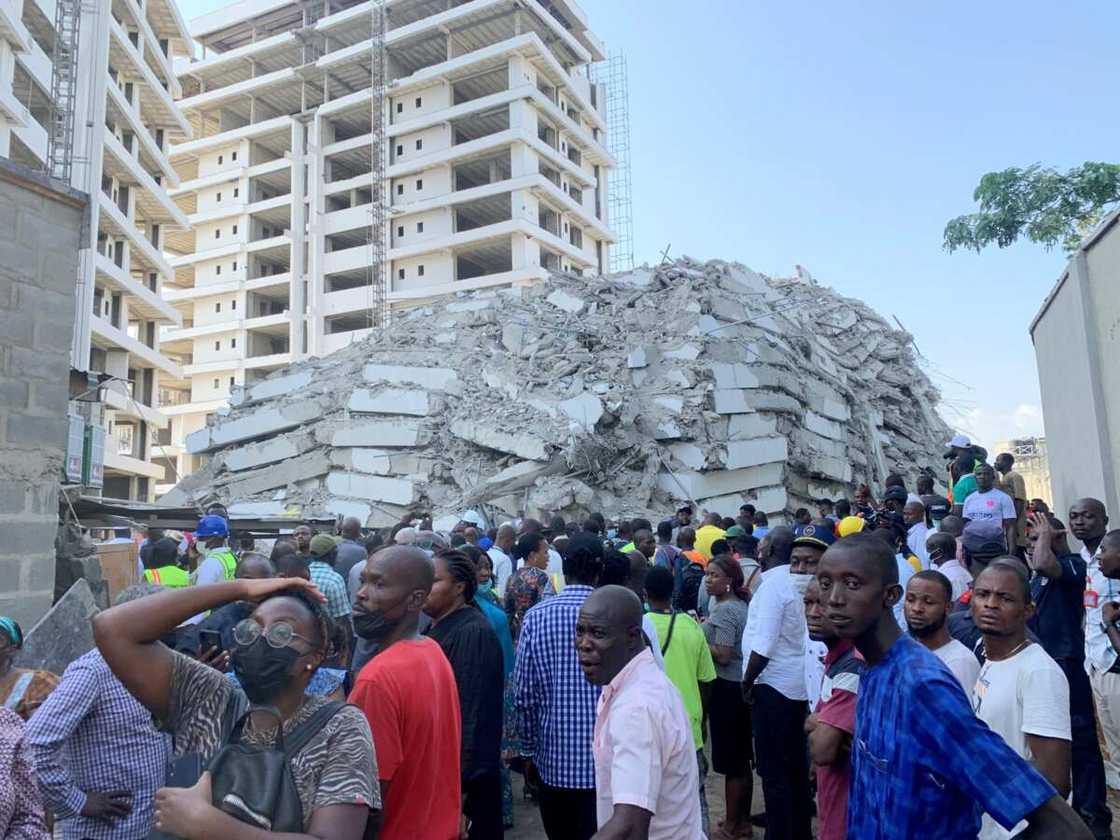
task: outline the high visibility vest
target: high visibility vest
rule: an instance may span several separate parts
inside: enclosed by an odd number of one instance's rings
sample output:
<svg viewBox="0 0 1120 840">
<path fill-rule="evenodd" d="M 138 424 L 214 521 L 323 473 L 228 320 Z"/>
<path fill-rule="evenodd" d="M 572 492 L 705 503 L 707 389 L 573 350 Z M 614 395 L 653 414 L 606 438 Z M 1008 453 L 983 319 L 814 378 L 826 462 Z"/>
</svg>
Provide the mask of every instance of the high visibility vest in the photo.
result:
<svg viewBox="0 0 1120 840">
<path fill-rule="evenodd" d="M 218 558 L 222 565 L 224 574 L 225 581 L 233 581 L 235 578 L 237 559 L 230 549 L 223 547 L 209 552 L 208 556 Z"/>
<path fill-rule="evenodd" d="M 144 577 L 147 582 L 172 588 L 181 588 L 186 587 L 190 584 L 189 574 L 186 570 L 174 565 L 168 565 L 155 569 L 145 570 Z"/>
</svg>

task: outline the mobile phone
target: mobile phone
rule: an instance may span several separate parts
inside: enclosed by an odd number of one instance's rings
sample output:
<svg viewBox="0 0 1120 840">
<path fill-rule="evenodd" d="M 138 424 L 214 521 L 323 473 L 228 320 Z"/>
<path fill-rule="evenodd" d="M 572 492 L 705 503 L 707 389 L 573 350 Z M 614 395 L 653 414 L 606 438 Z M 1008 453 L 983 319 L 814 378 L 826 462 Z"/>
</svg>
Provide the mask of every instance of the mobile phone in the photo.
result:
<svg viewBox="0 0 1120 840">
<path fill-rule="evenodd" d="M 206 629 L 199 630 L 200 644 L 200 654 L 205 654 L 213 648 L 221 651 L 223 648 L 220 632 L 218 630 Z"/>
</svg>

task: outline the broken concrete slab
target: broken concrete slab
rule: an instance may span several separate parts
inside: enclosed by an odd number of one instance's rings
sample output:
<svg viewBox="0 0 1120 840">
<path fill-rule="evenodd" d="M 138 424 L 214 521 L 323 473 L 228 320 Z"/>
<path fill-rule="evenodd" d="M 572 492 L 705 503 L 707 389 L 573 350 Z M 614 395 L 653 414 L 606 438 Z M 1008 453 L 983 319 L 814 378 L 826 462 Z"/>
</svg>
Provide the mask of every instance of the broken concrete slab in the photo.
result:
<svg viewBox="0 0 1120 840">
<path fill-rule="evenodd" d="M 734 414 L 749 413 L 756 411 L 748 401 L 746 389 L 717 389 L 712 392 L 714 408 L 717 413 L 730 415 Z"/>
<path fill-rule="evenodd" d="M 225 491 L 235 498 L 243 498 L 262 493 L 267 490 L 288 485 L 326 474 L 330 467 L 330 460 L 326 450 L 316 450 L 300 456 L 288 459 L 281 463 L 237 474 L 236 479 L 225 485 Z"/>
<path fill-rule="evenodd" d="M 717 389 L 724 389 L 757 388 L 760 384 L 760 380 L 748 364 L 713 363 L 712 369 Z"/>
<path fill-rule="evenodd" d="M 574 314 L 581 312 L 587 303 L 581 298 L 559 289 L 546 296 L 545 300 L 554 306 L 566 312 Z"/>
<path fill-rule="evenodd" d="M 559 409 L 578 427 L 588 432 L 593 431 L 600 418 L 603 416 L 604 410 L 601 400 L 593 394 L 585 392 L 577 396 L 559 403 Z"/>
<path fill-rule="evenodd" d="M 260 502 L 236 502 L 229 505 L 228 510 L 232 521 L 240 517 L 268 517 L 283 516 L 289 512 L 289 506 L 282 501 L 262 501 Z"/>
<path fill-rule="evenodd" d="M 187 440 L 188 450 L 193 454 L 204 452 L 212 448 L 255 439 L 294 429 L 321 415 L 322 407 L 315 402 L 298 402 L 272 407 L 259 408 L 246 416 L 226 420 L 220 424 L 202 430 L 195 434 L 207 433 L 205 437 L 189 436 Z M 195 441 L 192 449 L 192 437 Z"/>
<path fill-rule="evenodd" d="M 312 371 L 302 371 L 284 376 L 264 380 L 254 384 L 248 388 L 247 395 L 248 401 L 260 401 L 274 397 L 286 395 L 293 395 L 306 388 L 312 382 Z"/>
<path fill-rule="evenodd" d="M 752 413 L 748 414 L 736 414 L 729 417 L 727 436 L 728 440 L 736 440 L 767 436 L 774 434 L 777 430 L 778 424 L 776 415 L 763 413 Z"/>
<path fill-rule="evenodd" d="M 385 388 L 381 389 L 359 388 L 353 391 L 347 404 L 347 408 L 354 413 L 394 414 L 399 415 L 426 416 L 429 414 L 431 402 L 428 391 L 417 389 Z"/>
<path fill-rule="evenodd" d="M 692 471 L 678 471 L 672 474 L 664 473 L 659 474 L 657 480 L 659 486 L 674 499 L 699 499 L 745 491 L 755 488 L 780 483 L 782 479 L 784 465 L 779 462 L 765 465 L 733 470 L 719 470 L 703 473 Z"/>
<path fill-rule="evenodd" d="M 380 501 L 406 506 L 412 504 L 416 497 L 416 486 L 412 481 L 350 472 L 332 471 L 327 477 L 325 484 L 326 490 L 335 496 Z"/>
<path fill-rule="evenodd" d="M 364 366 L 362 375 L 367 383 L 383 382 L 391 384 L 414 384 L 433 391 L 454 391 L 458 385 L 458 375 L 455 370 L 439 367 L 421 367 L 370 363 Z"/>
<path fill-rule="evenodd" d="M 452 435 L 482 447 L 508 453 L 529 460 L 543 461 L 548 459 L 548 446 L 544 441 L 527 433 L 518 434 L 506 432 L 478 421 L 463 419 L 452 422 L 450 429 Z"/>
<path fill-rule="evenodd" d="M 56 604 L 26 633 L 23 645 L 14 661 L 15 667 L 44 670 L 60 675 L 73 660 L 93 649 L 94 643 L 91 620 L 99 611 L 88 583 L 83 579 L 78 579 Z"/>
<path fill-rule="evenodd" d="M 237 471 L 246 470 L 296 457 L 303 449 L 294 437 L 280 436 L 230 450 L 223 455 L 223 462 L 226 470 Z"/>
<path fill-rule="evenodd" d="M 838 441 L 846 441 L 847 433 L 843 425 L 811 410 L 806 410 L 804 418 L 805 427 L 816 434 Z"/>
<path fill-rule="evenodd" d="M 767 437 L 728 442 L 725 466 L 729 470 L 765 464 L 775 462 L 784 462 L 788 456 L 787 439 L 779 436 Z"/>
<path fill-rule="evenodd" d="M 329 436 L 330 445 L 334 447 L 410 447 L 419 444 L 421 427 L 419 421 L 402 419 L 394 420 L 385 420 L 367 420 L 355 421 L 349 425 L 338 428 Z"/>
</svg>

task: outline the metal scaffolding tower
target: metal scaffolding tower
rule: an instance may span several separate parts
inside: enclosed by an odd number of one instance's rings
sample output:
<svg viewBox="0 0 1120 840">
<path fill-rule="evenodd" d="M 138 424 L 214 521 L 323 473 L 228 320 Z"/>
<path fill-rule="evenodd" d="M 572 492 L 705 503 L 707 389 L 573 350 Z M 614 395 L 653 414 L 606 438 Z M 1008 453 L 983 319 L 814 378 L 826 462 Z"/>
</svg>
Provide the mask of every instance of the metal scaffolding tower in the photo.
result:
<svg viewBox="0 0 1120 840">
<path fill-rule="evenodd" d="M 611 272 L 626 271 L 634 267 L 633 226 L 631 180 L 629 103 L 627 62 L 624 54 L 614 53 L 605 61 L 593 66 L 593 81 L 606 87 L 605 114 L 607 126 L 607 149 L 616 162 L 616 167 L 611 174 L 607 193 L 608 224 L 618 240 L 610 249 L 609 266 Z"/>
<path fill-rule="evenodd" d="M 55 34 L 52 61 L 51 95 L 46 166 L 48 174 L 69 184 L 71 175 L 74 149 L 74 127 L 78 65 L 79 35 L 82 10 L 81 0 L 56 0 L 55 19 Z"/>
<path fill-rule="evenodd" d="M 388 64 L 385 43 L 388 20 L 387 0 L 374 0 L 371 6 L 371 145 L 370 149 L 371 169 L 371 191 L 369 241 L 369 300 L 368 321 L 370 328 L 387 326 L 389 315 L 386 291 L 387 263 L 387 210 L 385 177 L 388 152 L 385 123 L 388 113 L 385 100 L 388 81 Z"/>
</svg>

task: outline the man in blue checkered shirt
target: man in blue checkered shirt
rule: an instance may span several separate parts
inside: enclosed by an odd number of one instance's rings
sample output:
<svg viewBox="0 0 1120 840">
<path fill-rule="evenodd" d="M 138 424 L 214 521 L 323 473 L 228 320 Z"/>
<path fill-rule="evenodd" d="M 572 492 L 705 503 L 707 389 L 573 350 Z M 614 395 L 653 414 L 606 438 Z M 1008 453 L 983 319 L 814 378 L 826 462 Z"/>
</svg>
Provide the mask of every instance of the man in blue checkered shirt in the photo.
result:
<svg viewBox="0 0 1120 840">
<path fill-rule="evenodd" d="M 60 822 L 62 840 L 144 840 L 153 826 L 155 792 L 164 784 L 171 755 L 170 736 L 155 730 L 150 712 L 137 701 L 111 671 L 97 648 L 70 663 L 59 684 L 33 716 L 26 727 L 26 737 L 46 804 Z M 115 603 L 121 603 L 159 591 L 164 587 L 141 583 L 124 590 Z"/>
<path fill-rule="evenodd" d="M 571 539 L 563 566 L 567 585 L 562 594 L 540 602 L 526 612 L 519 639 L 515 675 L 515 701 L 523 754 L 530 759 L 526 777 L 539 776 L 541 817 L 549 840 L 587 840 L 597 831 L 594 761 L 591 747 L 600 688 L 587 681 L 579 664 L 575 647 L 575 627 L 581 606 L 594 589 L 603 567 L 603 545 L 595 535 L 583 532 Z"/>
<path fill-rule="evenodd" d="M 855 840 L 911 840 L 922 836 L 942 840 L 975 840 L 984 811 L 1009 831 L 1023 818 L 1030 825 L 1019 837 L 1061 840 L 1092 840 L 1088 828 L 1046 780 L 975 716 L 957 680 L 939 660 L 918 643 L 901 633 L 892 611 L 902 594 L 894 554 L 886 543 L 870 534 L 855 534 L 837 542 L 825 552 L 818 567 L 817 580 L 827 617 L 842 638 L 851 638 L 868 664 L 861 682 L 852 752 L 852 779 L 848 807 L 847 835 Z"/>
</svg>

